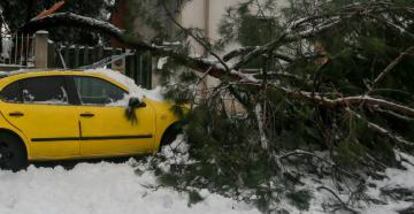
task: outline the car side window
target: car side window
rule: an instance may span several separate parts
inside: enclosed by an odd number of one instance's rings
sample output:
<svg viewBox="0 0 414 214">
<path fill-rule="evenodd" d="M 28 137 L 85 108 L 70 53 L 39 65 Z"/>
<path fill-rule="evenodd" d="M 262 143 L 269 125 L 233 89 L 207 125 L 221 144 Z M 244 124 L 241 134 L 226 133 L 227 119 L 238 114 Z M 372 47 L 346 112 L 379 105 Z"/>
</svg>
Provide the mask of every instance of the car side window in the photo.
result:
<svg viewBox="0 0 414 214">
<path fill-rule="evenodd" d="M 22 80 L 21 84 L 22 94 L 22 98 L 24 103 L 47 104 L 61 105 L 65 105 L 69 104 L 68 96 L 65 85 L 65 81 L 64 77 L 54 76 L 48 77 L 38 77 L 30 78 Z"/>
<path fill-rule="evenodd" d="M 22 101 L 21 91 L 20 89 L 19 82 L 13 82 L 5 87 L 0 93 L 0 97 L 3 101 L 17 103 L 21 103 Z"/>
<path fill-rule="evenodd" d="M 123 99 L 127 95 L 126 91 L 111 83 L 105 80 L 93 77 L 85 77 L 79 76 L 74 78 L 74 80 L 81 104 L 86 105 L 105 105 L 109 104 L 114 103 Z"/>
</svg>

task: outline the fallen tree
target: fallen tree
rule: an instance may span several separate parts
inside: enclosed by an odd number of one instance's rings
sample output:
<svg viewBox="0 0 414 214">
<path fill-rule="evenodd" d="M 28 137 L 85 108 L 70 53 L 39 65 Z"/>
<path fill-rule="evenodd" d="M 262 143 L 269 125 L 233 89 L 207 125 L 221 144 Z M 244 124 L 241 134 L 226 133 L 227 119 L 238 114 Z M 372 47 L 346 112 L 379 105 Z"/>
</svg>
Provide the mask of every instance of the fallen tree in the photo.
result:
<svg viewBox="0 0 414 214">
<path fill-rule="evenodd" d="M 191 145 L 190 154 L 198 163 L 178 165 L 176 171 L 171 173 L 172 179 L 181 182 L 175 185 L 184 189 L 188 185 L 202 188 L 207 186 L 215 191 L 226 194 L 225 184 L 232 184 L 231 192 L 237 195 L 242 188 L 255 188 L 263 210 L 269 210 L 271 201 L 277 201 L 269 192 L 281 192 L 287 186 L 293 186 L 289 191 L 295 192 L 294 186 L 301 182 L 299 177 L 313 173 L 323 177 L 325 166 L 338 183 L 339 189 L 351 189 L 353 200 L 361 200 L 365 179 L 355 179 L 370 176 L 378 176 L 377 171 L 399 164 L 394 157 L 394 150 L 412 151 L 414 111 L 413 87 L 411 83 L 414 79 L 410 72 L 414 66 L 412 58 L 414 53 L 414 4 L 407 1 L 396 2 L 388 1 L 362 2 L 343 5 L 335 1 L 323 3 L 315 7 L 300 3 L 293 4 L 281 22 L 279 15 L 273 18 L 271 36 L 265 38 L 265 42 L 247 45 L 219 54 L 212 43 L 195 31 L 180 25 L 165 5 L 165 1 L 159 1 L 172 21 L 185 36 L 194 40 L 207 50 L 208 57 L 194 57 L 182 49 L 154 43 L 130 36 L 127 30 L 119 29 L 107 22 L 69 13 L 57 13 L 45 17 L 33 19 L 20 30 L 30 32 L 60 26 L 82 27 L 107 34 L 136 49 L 150 51 L 154 57 L 168 57 L 168 65 L 163 69 L 180 77 L 172 85 L 166 82 L 171 90 L 166 94 L 177 102 L 197 102 L 189 116 L 190 122 L 187 131 Z M 227 21 L 221 27 L 225 33 L 224 40 L 235 37 L 232 31 L 247 17 L 268 18 L 275 8 L 257 1 L 250 1 L 228 10 Z M 203 99 L 194 99 L 194 86 L 201 82 L 207 75 L 221 80 Z M 242 105 L 242 117 L 231 110 L 225 101 L 229 97 Z M 259 9 L 256 15 L 241 9 L 252 4 Z M 328 157 L 317 156 L 315 150 L 322 150 L 328 153 Z M 182 72 L 182 67 L 199 73 L 193 76 L 186 72 Z M 314 172 L 302 164 L 310 164 L 319 169 Z M 340 200 L 342 209 L 355 211 Z M 256 74 L 248 68 L 252 64 L 258 68 Z M 345 179 L 358 180 L 356 184 L 345 183 Z M 279 182 L 296 184 L 282 186 L 274 185 Z M 225 41 L 216 42 L 221 46 Z M 303 163 L 303 155 L 308 163 Z M 174 69 L 177 64 L 181 69 Z"/>
<path fill-rule="evenodd" d="M 21 30 L 25 32 L 34 32 L 38 30 L 61 26 L 66 26 L 91 29 L 112 36 L 122 42 L 136 49 L 149 51 L 156 56 L 167 56 L 172 58 L 175 62 L 199 72 L 203 73 L 209 70 L 208 75 L 220 79 L 227 78 L 231 81 L 240 82 L 244 84 L 256 85 L 258 87 L 263 87 L 263 80 L 240 71 L 241 66 L 262 55 L 273 51 L 279 47 L 285 45 L 295 42 L 316 37 L 333 28 L 338 27 L 349 19 L 361 16 L 367 16 L 378 13 L 374 8 L 379 5 L 375 4 L 371 5 L 373 9 L 358 5 L 345 7 L 346 11 L 351 11 L 340 16 L 332 14 L 324 19 L 328 20 L 318 24 L 309 29 L 301 31 L 295 31 L 300 25 L 310 24 L 306 22 L 321 17 L 319 16 L 302 18 L 296 21 L 278 38 L 264 45 L 253 48 L 250 47 L 233 50 L 224 55 L 222 62 L 227 61 L 237 56 L 241 58 L 235 64 L 223 66 L 219 60 L 211 60 L 204 58 L 192 57 L 175 51 L 168 47 L 165 47 L 128 37 L 124 30 L 118 28 L 107 22 L 71 13 L 58 13 L 39 18 L 35 18 L 25 25 Z M 299 91 L 282 87 L 269 81 L 266 86 L 273 87 L 282 91 L 293 98 L 301 99 L 307 101 L 311 101 L 326 107 L 353 106 L 357 106 L 363 103 L 368 106 L 373 105 L 394 111 L 402 115 L 410 116 L 414 116 L 414 109 L 410 107 L 397 104 L 385 99 L 377 98 L 372 98 L 363 94 L 356 96 L 343 97 L 334 100 L 318 95 L 313 92 Z M 413 53 L 412 47 L 407 50 L 402 52 L 400 56 L 389 64 L 378 76 L 373 84 L 379 81 L 386 75 L 405 57 L 411 57 Z M 284 60 L 289 57 L 276 55 L 275 57 Z M 386 22 L 384 23 L 393 26 L 393 30 L 398 27 L 394 24 Z M 407 31 L 405 33 L 411 36 L 411 32 Z M 293 58 L 289 60 L 293 64 Z M 404 9 L 399 8 L 396 12 Z M 411 8 L 406 9 L 410 11 Z"/>
</svg>

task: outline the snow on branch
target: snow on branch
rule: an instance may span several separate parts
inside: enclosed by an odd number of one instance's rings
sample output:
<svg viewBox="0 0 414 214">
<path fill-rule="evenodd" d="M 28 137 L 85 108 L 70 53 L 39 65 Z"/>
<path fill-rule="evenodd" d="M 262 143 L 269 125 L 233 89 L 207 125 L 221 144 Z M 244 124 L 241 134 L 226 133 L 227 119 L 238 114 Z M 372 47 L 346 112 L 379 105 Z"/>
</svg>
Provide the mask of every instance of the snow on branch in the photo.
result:
<svg viewBox="0 0 414 214">
<path fill-rule="evenodd" d="M 53 14 L 43 17 L 33 18 L 30 22 L 26 23 L 21 30 L 25 32 L 34 32 L 42 29 L 46 29 L 55 26 L 55 27 L 62 26 L 74 27 L 83 28 L 90 28 L 94 30 L 97 30 L 115 37 L 118 39 L 122 38 L 125 31 L 120 29 L 108 22 L 88 17 L 83 16 L 68 12 L 63 13 L 57 13 Z"/>
<path fill-rule="evenodd" d="M 369 121 L 366 119 L 361 115 L 355 112 L 348 108 L 347 107 L 346 111 L 353 115 L 357 118 L 367 123 L 368 127 L 382 135 L 386 136 L 398 143 L 409 146 L 414 146 L 414 143 L 411 142 L 398 135 L 393 133 L 385 128 L 379 125 Z"/>
<path fill-rule="evenodd" d="M 313 37 L 334 27 L 338 25 L 344 21 L 344 19 L 331 19 L 327 21 L 299 32 L 295 31 L 290 28 L 286 29 L 284 33 L 283 33 L 276 39 L 262 46 L 259 46 L 253 49 L 253 50 L 242 56 L 241 60 L 233 65 L 232 69 L 238 70 L 245 64 L 250 62 L 254 59 L 263 54 L 271 52 L 281 46 L 297 41 Z"/>
<path fill-rule="evenodd" d="M 414 109 L 410 107 L 406 106 L 390 101 L 384 99 L 376 98 L 371 97 L 366 95 L 354 96 L 345 97 L 341 98 L 333 99 L 328 98 L 316 93 L 309 92 L 303 91 L 296 91 L 285 88 L 280 86 L 272 85 L 277 89 L 281 90 L 289 96 L 293 98 L 310 102 L 329 108 L 335 108 L 339 107 L 340 108 L 361 106 L 378 107 L 396 112 L 400 113 L 399 114 L 411 117 L 414 117 Z"/>
</svg>

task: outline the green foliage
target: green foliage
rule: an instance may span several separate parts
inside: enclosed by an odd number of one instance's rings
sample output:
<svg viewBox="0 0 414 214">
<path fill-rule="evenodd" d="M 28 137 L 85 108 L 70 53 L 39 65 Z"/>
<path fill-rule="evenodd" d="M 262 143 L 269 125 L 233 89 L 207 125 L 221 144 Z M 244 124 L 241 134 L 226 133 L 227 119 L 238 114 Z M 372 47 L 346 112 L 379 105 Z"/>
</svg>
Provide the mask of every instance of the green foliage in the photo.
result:
<svg viewBox="0 0 414 214">
<path fill-rule="evenodd" d="M 188 206 L 190 206 L 198 203 L 204 200 L 204 198 L 200 196 L 200 194 L 196 191 L 191 191 L 187 194 L 189 194 L 189 199 Z"/>
<path fill-rule="evenodd" d="M 298 191 L 290 192 L 286 194 L 286 197 L 291 201 L 291 205 L 292 204 L 298 208 L 299 210 L 303 210 L 307 211 L 309 209 L 310 205 L 310 201 L 312 197 L 312 195 L 310 191 L 306 190 L 300 190 Z"/>
<path fill-rule="evenodd" d="M 274 37 L 274 32 L 272 32 L 275 27 L 274 20 L 272 19 L 266 19 L 265 17 L 261 18 L 256 16 L 248 15 L 244 15 L 241 21 L 241 26 L 239 30 L 239 35 L 238 39 L 242 45 L 246 46 L 263 45 L 271 41 Z"/>
<path fill-rule="evenodd" d="M 240 83 L 225 78 L 204 97 L 195 97 L 195 84 L 199 82 L 200 78 L 171 61 L 161 70 L 167 98 L 180 104 L 191 102 L 192 106 L 185 131 L 190 147 L 188 153 L 189 163 L 173 165 L 168 172 L 160 171 L 161 182 L 181 190 L 207 189 L 220 194 L 253 203 L 263 212 L 275 211 L 280 200 L 287 199 L 300 210 L 308 210 L 313 193 L 298 187 L 303 185 L 304 177 L 328 178 L 333 180 L 339 191 L 360 191 L 361 179 L 389 167 L 398 165 L 394 150 L 413 146 L 408 141 L 414 141 L 414 120 L 363 102 L 358 105 L 351 105 L 345 102 L 333 106 L 292 96 L 295 92 L 306 91 L 310 98 L 321 96 L 333 100 L 351 96 L 368 96 L 391 101 L 407 106 L 414 106 L 414 90 L 412 70 L 414 62 L 412 53 L 405 55 L 385 78 L 375 83 L 377 76 L 409 47 L 414 45 L 412 33 L 406 33 L 385 22 L 366 16 L 362 13 L 354 16 L 342 16 L 345 21 L 333 28 L 319 33 L 312 38 L 286 44 L 255 59 L 242 68 L 253 68 L 262 72 L 254 76 L 259 79 L 265 79 L 271 83 L 259 86 Z M 222 39 L 211 45 L 213 51 L 224 50 L 228 44 L 236 42 L 245 46 L 259 46 L 274 40 L 289 27 L 290 22 L 309 16 L 319 15 L 307 25 L 296 27 L 300 30 L 304 30 L 323 19 L 329 20 L 337 14 L 343 15 L 343 7 L 352 3 L 358 4 L 361 8 L 368 7 L 373 1 L 340 0 L 328 1 L 292 1 L 289 7 L 280 10 L 274 1 L 251 1 L 243 2 L 227 9 L 219 29 Z M 413 14 L 404 10 L 397 9 L 388 15 L 391 20 L 406 20 L 400 24 L 413 33 Z M 386 2 L 396 7 L 386 6 L 389 8 L 414 7 L 414 2 L 403 0 Z M 292 61 L 274 58 L 278 52 L 291 57 Z M 239 110 L 232 110 L 230 100 L 236 100 L 239 105 Z M 188 46 L 183 45 L 180 53 L 188 53 Z M 286 158 L 277 159 L 289 153 L 295 153 Z M 297 150 L 310 152 L 301 155 Z M 407 139 L 407 144 L 401 143 L 401 139 Z M 262 146 L 266 139 L 268 146 Z"/>
<path fill-rule="evenodd" d="M 345 141 L 340 143 L 339 144 L 336 148 L 335 150 L 338 154 L 334 157 L 337 163 L 347 166 L 348 168 L 352 168 L 359 167 L 360 161 L 364 155 L 365 151 L 365 149 L 360 143 L 356 142 L 351 139 L 345 139 Z"/>
</svg>

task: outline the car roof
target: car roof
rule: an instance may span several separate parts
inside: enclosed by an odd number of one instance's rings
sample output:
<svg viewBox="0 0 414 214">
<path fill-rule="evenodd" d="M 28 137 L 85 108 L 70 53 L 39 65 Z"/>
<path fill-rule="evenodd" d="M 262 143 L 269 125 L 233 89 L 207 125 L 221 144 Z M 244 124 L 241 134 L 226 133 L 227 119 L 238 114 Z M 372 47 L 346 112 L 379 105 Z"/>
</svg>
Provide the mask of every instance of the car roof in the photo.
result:
<svg viewBox="0 0 414 214">
<path fill-rule="evenodd" d="M 65 74 L 75 73 L 82 72 L 85 70 L 71 69 L 20 69 L 22 70 L 8 71 L 0 71 L 0 79 L 2 78 L 19 75 L 27 75 L 32 76 L 29 74 L 34 74 L 43 76 L 46 75 L 46 76 L 49 75 L 53 74 L 53 75 L 57 72 Z"/>
<path fill-rule="evenodd" d="M 21 70 L 12 71 L 8 72 L 0 71 L 0 88 L 2 88 L 10 83 L 18 80 L 32 77 L 51 76 L 84 76 L 97 77 L 111 82 L 127 91 L 129 91 L 127 87 L 119 82 L 108 76 L 97 72 L 85 72 L 85 70 L 79 70 L 57 69 L 23 69 Z"/>
</svg>

